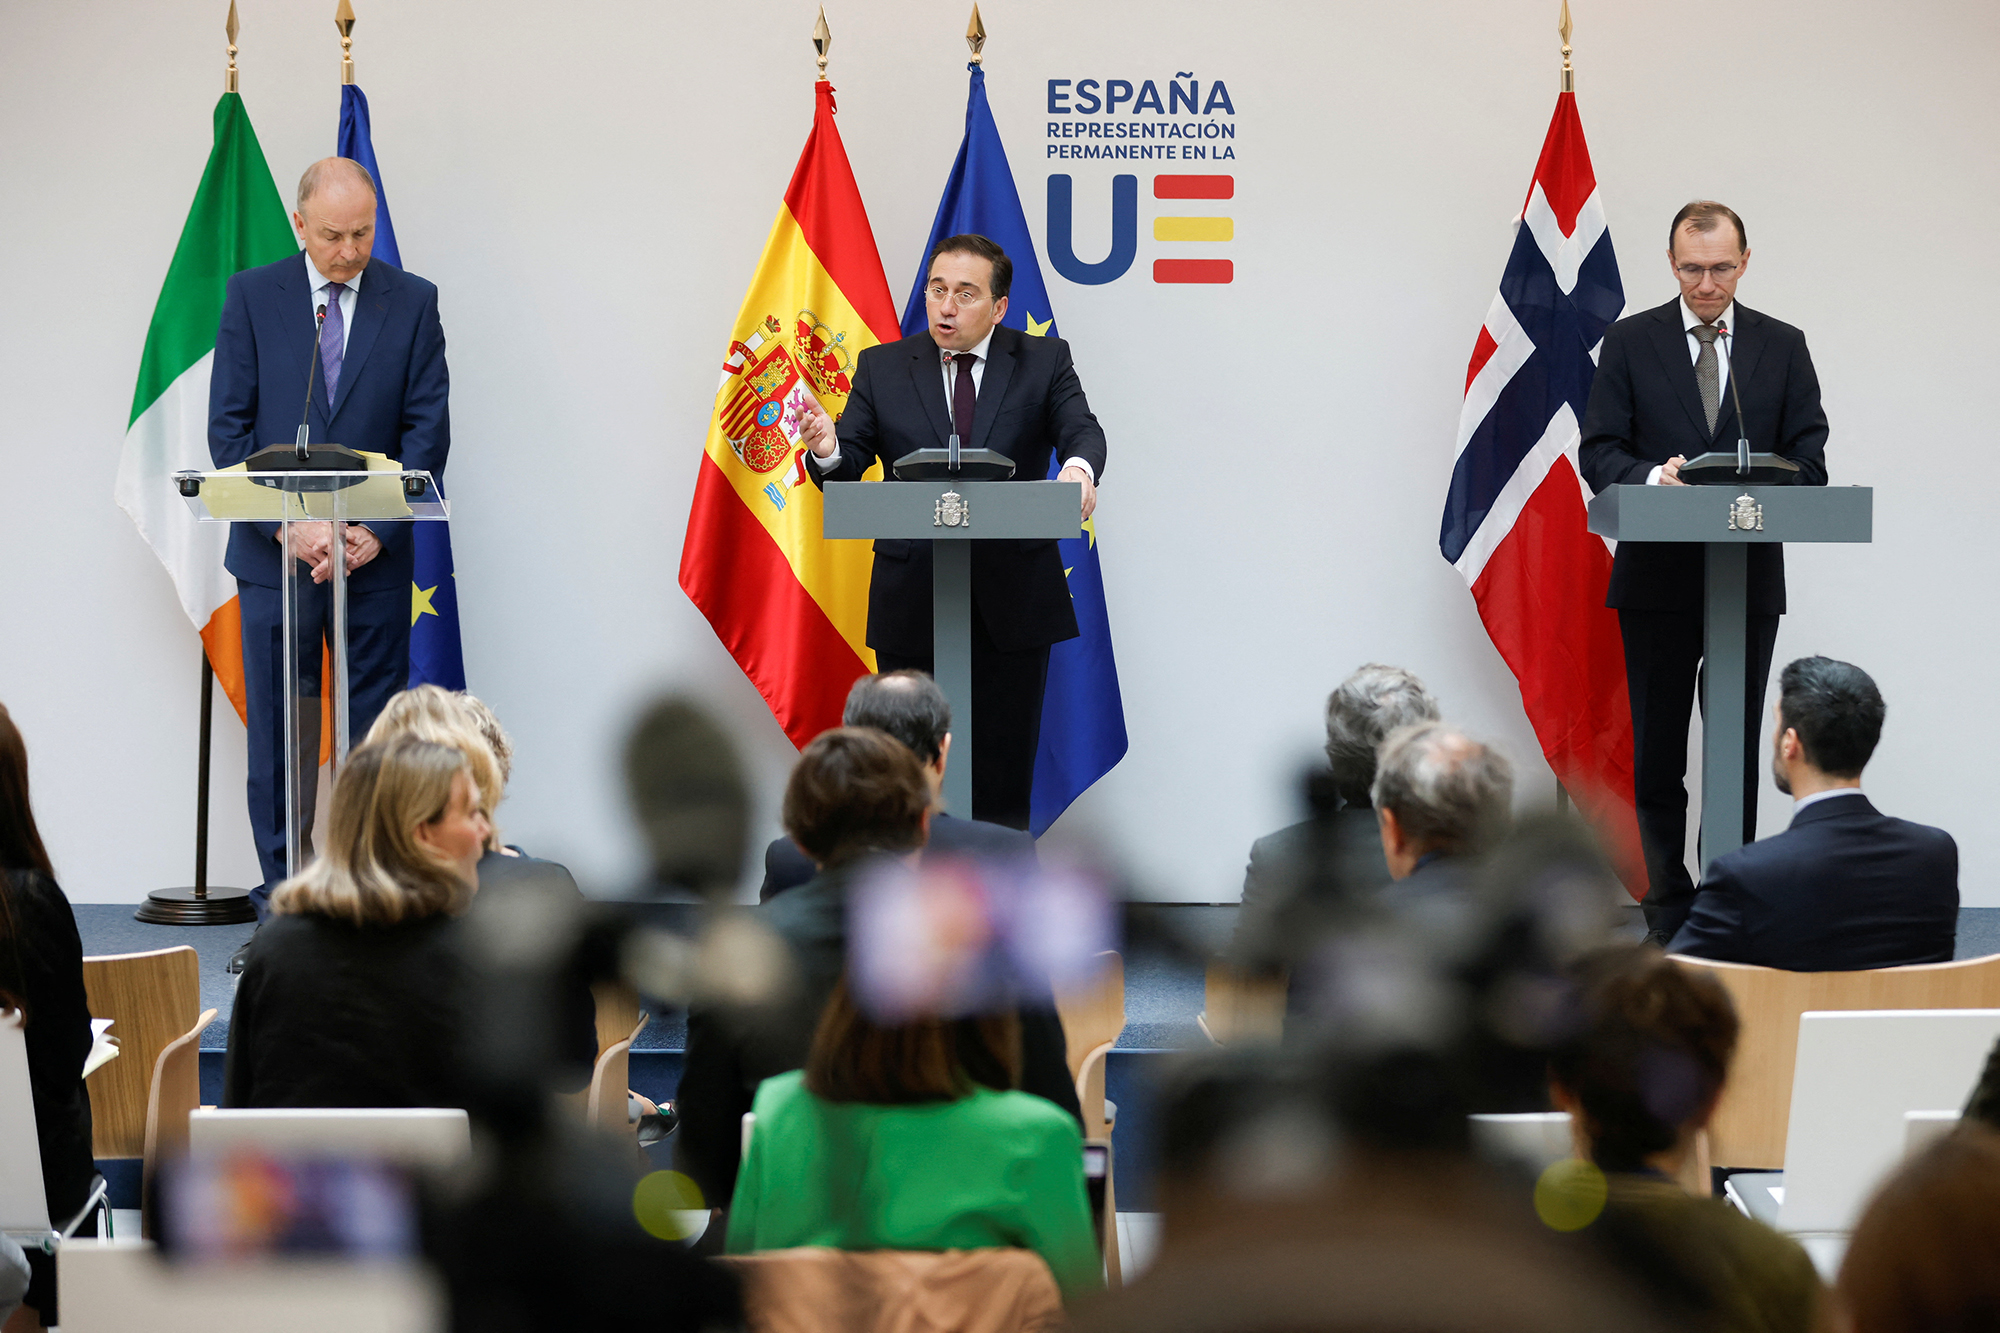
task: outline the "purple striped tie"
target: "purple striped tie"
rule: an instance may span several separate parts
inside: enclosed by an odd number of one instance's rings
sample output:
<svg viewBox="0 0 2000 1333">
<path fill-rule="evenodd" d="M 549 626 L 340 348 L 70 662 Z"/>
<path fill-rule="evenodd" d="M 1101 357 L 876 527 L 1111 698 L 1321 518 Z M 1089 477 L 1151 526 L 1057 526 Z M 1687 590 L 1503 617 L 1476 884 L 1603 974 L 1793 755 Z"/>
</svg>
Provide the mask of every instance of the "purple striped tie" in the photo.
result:
<svg viewBox="0 0 2000 1333">
<path fill-rule="evenodd" d="M 320 330 L 319 344 L 328 402 L 330 410 L 337 388 L 344 354 L 344 324 L 339 297 L 344 288 L 339 284 L 329 284 L 325 293 L 326 315 Z"/>
</svg>

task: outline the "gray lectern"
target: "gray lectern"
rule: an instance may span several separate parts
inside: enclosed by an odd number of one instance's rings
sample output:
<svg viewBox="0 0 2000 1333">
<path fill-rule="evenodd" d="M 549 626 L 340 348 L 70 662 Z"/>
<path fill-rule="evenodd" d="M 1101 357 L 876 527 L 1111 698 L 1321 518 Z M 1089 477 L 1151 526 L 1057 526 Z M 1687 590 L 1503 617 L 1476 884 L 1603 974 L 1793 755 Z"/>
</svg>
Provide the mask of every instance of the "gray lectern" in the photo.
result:
<svg viewBox="0 0 2000 1333">
<path fill-rule="evenodd" d="M 1812 542 L 1866 543 L 1872 540 L 1872 489 L 1863 487 L 1619 485 L 1598 494 L 1589 505 L 1589 531 L 1619 541 L 1702 543 L 1706 547 L 1703 706 L 1702 816 L 1699 856 L 1701 866 L 1741 846 L 1745 801 L 1742 738 L 1750 719 L 1745 719 L 1748 623 L 1747 598 L 1748 545 L 1755 543 Z"/>
<path fill-rule="evenodd" d="M 976 739 L 971 683 L 971 543 L 978 540 L 1070 538 L 1081 532 L 1081 484 L 1074 482 L 949 480 L 826 483 L 823 534 L 828 539 L 898 538 L 933 542 L 934 675 L 954 713 L 952 755 L 945 776 L 945 800 L 954 813 L 970 818 L 972 761 Z"/>
</svg>

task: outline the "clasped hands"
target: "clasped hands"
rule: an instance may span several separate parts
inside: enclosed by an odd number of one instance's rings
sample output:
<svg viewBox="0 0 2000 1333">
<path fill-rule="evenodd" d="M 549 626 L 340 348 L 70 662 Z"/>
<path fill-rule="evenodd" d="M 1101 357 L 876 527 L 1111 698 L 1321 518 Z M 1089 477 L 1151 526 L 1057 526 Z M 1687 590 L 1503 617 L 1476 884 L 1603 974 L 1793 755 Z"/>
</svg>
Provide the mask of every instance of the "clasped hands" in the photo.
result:
<svg viewBox="0 0 2000 1333">
<path fill-rule="evenodd" d="M 804 401 L 800 437 L 801 442 L 819 459 L 832 459 L 837 452 L 838 446 L 835 424 L 830 416 L 816 400 L 808 396 Z M 1067 466 L 1058 475 L 1057 480 L 1079 482 L 1082 490 L 1081 521 L 1088 521 L 1094 512 L 1097 498 L 1094 481 L 1085 469 L 1075 466 Z"/>
<path fill-rule="evenodd" d="M 290 552 L 292 557 L 309 564 L 314 583 L 325 583 L 332 575 L 331 552 L 334 525 L 328 521 L 290 524 Z M 351 573 L 377 556 L 382 549 L 380 539 L 366 526 L 350 523 L 345 526 L 345 570 Z"/>
</svg>

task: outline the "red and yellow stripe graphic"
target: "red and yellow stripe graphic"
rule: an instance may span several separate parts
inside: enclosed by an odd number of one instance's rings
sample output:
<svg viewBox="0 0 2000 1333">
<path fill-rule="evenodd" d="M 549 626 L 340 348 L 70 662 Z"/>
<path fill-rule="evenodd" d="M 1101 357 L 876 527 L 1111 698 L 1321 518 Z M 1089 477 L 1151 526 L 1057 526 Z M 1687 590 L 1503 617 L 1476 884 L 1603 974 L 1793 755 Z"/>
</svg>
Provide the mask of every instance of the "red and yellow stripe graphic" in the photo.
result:
<svg viewBox="0 0 2000 1333">
<path fill-rule="evenodd" d="M 900 335 L 878 250 L 834 120 L 833 88 L 822 79 L 817 86 L 815 122 L 730 335 L 684 542 L 679 580 L 796 745 L 837 724 L 852 680 L 875 669 L 864 639 L 872 557 L 868 542 L 822 539 L 822 494 L 812 483 L 799 434 L 801 404 L 814 397 L 837 419 L 843 411 L 860 351 Z"/>
</svg>

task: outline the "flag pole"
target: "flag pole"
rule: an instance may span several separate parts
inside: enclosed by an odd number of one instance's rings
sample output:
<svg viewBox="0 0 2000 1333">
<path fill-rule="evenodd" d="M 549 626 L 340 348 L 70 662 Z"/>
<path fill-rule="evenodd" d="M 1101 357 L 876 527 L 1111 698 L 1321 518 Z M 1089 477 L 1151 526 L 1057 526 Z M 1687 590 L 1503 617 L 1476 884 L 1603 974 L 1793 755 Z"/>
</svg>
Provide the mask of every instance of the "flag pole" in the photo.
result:
<svg viewBox="0 0 2000 1333">
<path fill-rule="evenodd" d="M 818 69 L 818 81 L 827 81 L 828 54 L 831 46 L 831 36 L 822 5 L 819 9 L 817 21 L 813 33 L 812 39 L 815 50 Z"/>
<path fill-rule="evenodd" d="M 356 81 L 351 51 L 352 43 L 352 32 L 357 18 L 348 0 L 340 0 L 334 20 L 336 28 L 340 35 L 342 48 L 341 81 L 343 85 L 353 85 Z"/>
<path fill-rule="evenodd" d="M 1568 0 L 1562 0 L 1558 31 L 1562 39 L 1561 52 L 1562 57 L 1561 80 L 1561 92 L 1566 93 L 1573 93 L 1573 69 L 1571 61 L 1572 49 L 1570 39 L 1573 27 L 1569 9 Z"/>
<path fill-rule="evenodd" d="M 986 38 L 986 34 L 977 4 L 975 0 L 966 34 L 966 39 L 971 52 L 971 63 L 983 67 L 982 49 Z"/>
<path fill-rule="evenodd" d="M 154 890 L 135 912 L 135 919 L 144 923 L 183 926 L 241 924 L 257 919 L 246 889 L 208 886 L 207 875 L 214 671 L 204 642 L 202 650 L 197 776 L 194 885 L 190 888 Z M 238 95 L 237 42 L 239 23 L 235 0 L 231 0 L 225 25 L 226 43 L 225 95 Z"/>
</svg>

